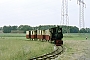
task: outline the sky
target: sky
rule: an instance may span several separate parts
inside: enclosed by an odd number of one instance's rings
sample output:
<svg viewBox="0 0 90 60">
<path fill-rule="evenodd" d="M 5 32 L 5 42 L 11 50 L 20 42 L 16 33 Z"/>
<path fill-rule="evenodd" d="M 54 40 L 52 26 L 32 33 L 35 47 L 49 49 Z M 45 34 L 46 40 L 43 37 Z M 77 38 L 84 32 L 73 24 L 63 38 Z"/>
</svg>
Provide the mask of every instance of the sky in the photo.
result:
<svg viewBox="0 0 90 60">
<path fill-rule="evenodd" d="M 0 25 L 1 27 L 7 25 L 5 26 L 12 25 L 10 26 L 18 25 L 16 26 L 23 25 L 37 26 L 42 25 L 60 25 L 61 17 L 61 1 L 63 0 L 0 0 Z M 70 27 L 71 25 L 79 27 L 79 5 L 77 4 L 77 0 L 68 0 L 69 5 L 68 6 L 69 23 Z M 90 29 L 90 23 L 89 19 L 90 21 L 89 15 L 90 17 L 90 11 L 89 13 L 90 9 L 90 0 L 85 0 L 86 5 L 85 12 L 85 27 L 89 27 Z"/>
</svg>

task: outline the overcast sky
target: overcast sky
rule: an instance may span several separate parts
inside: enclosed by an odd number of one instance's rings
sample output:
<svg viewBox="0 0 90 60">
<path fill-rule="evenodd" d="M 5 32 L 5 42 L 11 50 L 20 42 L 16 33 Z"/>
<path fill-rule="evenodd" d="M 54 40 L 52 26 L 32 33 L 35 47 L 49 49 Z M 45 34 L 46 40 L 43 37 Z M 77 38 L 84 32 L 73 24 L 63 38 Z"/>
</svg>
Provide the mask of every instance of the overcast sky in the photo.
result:
<svg viewBox="0 0 90 60">
<path fill-rule="evenodd" d="M 14 25 L 18 25 L 16 26 L 23 25 L 37 26 L 40 25 L 51 25 L 49 24 L 53 25 L 56 24 L 54 25 L 58 25 L 60 24 L 61 16 L 61 1 L 63 0 L 0 0 L 0 26 L 9 25 L 13 26 Z M 73 25 L 78 27 L 79 25 L 79 6 L 77 4 L 77 0 L 72 0 L 70 1 L 69 2 L 69 25 Z M 90 0 L 85 0 L 86 5 L 85 14 L 85 27 L 89 27 L 90 29 L 90 23 L 89 19 L 90 21 L 89 15 L 90 17 Z"/>
</svg>

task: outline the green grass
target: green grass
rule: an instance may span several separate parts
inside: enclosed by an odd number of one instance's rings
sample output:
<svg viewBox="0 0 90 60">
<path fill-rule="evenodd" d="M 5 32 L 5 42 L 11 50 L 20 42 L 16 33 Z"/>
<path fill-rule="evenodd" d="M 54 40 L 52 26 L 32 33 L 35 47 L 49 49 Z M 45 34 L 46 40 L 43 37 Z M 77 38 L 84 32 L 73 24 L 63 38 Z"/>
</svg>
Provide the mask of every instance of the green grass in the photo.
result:
<svg viewBox="0 0 90 60">
<path fill-rule="evenodd" d="M 90 33 L 67 33 L 69 34 L 64 34 L 64 36 L 63 40 L 86 40 L 86 38 L 87 36 L 89 41 L 90 39 Z"/>
<path fill-rule="evenodd" d="M 7 34 L 3 33 L 0 33 L 0 59 L 3 60 L 28 60 L 29 58 L 36 57 L 43 54 L 50 52 L 53 50 L 53 45 L 47 42 L 34 41 L 30 41 L 28 38 L 27 40 L 25 36 L 27 35 L 24 34 L 19 33 L 21 34 L 18 33 L 5 33 Z M 82 34 L 74 33 L 70 33 L 68 34 L 64 34 L 64 36 L 63 40 L 85 40 L 86 35 L 87 36 L 89 41 L 90 39 L 90 34 L 88 33 Z M 69 52 L 73 50 L 71 49 L 73 48 L 69 47 L 68 46 L 66 43 L 63 45 L 69 48 L 68 51 Z"/>
<path fill-rule="evenodd" d="M 29 58 L 36 57 L 43 54 L 53 51 L 53 45 L 47 42 L 33 41 L 28 40 L 25 38 L 25 34 L 15 34 L 17 35 L 13 34 L 0 34 L 1 38 L 0 36 L 0 59 L 3 60 L 28 60 Z"/>
<path fill-rule="evenodd" d="M 0 33 L 0 37 L 25 37 L 27 35 L 24 33 Z"/>
</svg>

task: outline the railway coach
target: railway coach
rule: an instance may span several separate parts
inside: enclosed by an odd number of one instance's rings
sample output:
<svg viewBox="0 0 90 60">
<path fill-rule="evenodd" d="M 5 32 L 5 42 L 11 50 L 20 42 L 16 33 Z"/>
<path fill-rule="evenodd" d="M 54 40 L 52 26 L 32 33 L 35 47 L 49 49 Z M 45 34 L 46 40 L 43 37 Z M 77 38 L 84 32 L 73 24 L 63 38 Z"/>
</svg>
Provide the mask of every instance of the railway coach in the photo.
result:
<svg viewBox="0 0 90 60">
<path fill-rule="evenodd" d="M 29 39 L 31 38 L 31 31 L 26 31 L 26 38 Z"/>
</svg>

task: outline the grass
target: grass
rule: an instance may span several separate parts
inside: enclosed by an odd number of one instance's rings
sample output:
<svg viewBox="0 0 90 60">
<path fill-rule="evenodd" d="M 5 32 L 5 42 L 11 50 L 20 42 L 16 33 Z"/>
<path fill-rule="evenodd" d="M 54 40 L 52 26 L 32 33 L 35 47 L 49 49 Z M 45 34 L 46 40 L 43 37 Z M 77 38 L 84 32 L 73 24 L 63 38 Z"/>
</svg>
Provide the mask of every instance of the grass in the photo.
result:
<svg viewBox="0 0 90 60">
<path fill-rule="evenodd" d="M 64 40 L 64 47 L 66 48 L 64 53 L 62 54 L 61 55 L 58 60 L 78 60 L 79 58 L 80 57 L 85 55 L 86 54 L 85 50 L 89 49 L 86 47 L 88 47 L 90 43 L 90 41 L 86 40 Z M 82 60 L 82 59 L 81 58 L 81 60 Z M 88 45 L 88 46 L 87 46 L 87 45 Z"/>
<path fill-rule="evenodd" d="M 9 33 L 3 34 L 5 33 L 0 33 L 0 59 L 3 60 L 28 60 L 29 58 L 36 57 L 40 55 L 44 54 L 48 52 L 51 52 L 53 49 L 53 45 L 47 42 L 33 41 L 28 40 L 24 37 L 27 36 L 25 34 L 17 33 Z M 83 34 L 74 33 L 70 33 L 68 34 L 64 34 L 64 39 L 63 37 L 64 45 L 65 46 L 66 46 L 68 50 L 67 51 L 68 53 L 67 54 L 71 53 L 75 51 L 76 50 L 72 48 L 71 43 L 74 45 L 73 46 L 77 44 L 74 42 L 72 43 L 72 42 L 70 43 L 71 40 L 78 40 L 76 41 L 80 40 L 78 41 L 83 40 L 81 41 L 85 40 L 86 35 L 87 36 L 89 41 L 90 39 L 90 34 L 89 33 L 85 34 L 87 33 Z M 67 41 L 69 42 L 64 42 Z"/>
<path fill-rule="evenodd" d="M 64 34 L 64 36 L 63 40 L 64 44 L 63 44 L 66 49 L 64 53 L 62 54 L 61 55 L 58 60 L 78 60 L 78 59 L 81 55 L 82 57 L 85 52 L 85 48 L 86 50 L 85 46 L 89 45 L 89 43 L 87 43 L 90 39 L 90 33 L 80 33 L 82 34 L 76 33 L 67 33 L 69 34 Z M 86 41 L 86 37 L 87 35 L 88 39 Z"/>
<path fill-rule="evenodd" d="M 43 54 L 50 52 L 54 49 L 53 48 L 52 44 L 51 44 L 47 42 L 33 41 L 28 40 L 25 38 L 25 34 L 15 34 L 17 35 L 13 34 L 0 34 L 1 38 L 0 36 L 0 59 L 3 60 L 28 60 L 29 58 L 36 57 Z"/>
<path fill-rule="evenodd" d="M 0 33 L 0 37 L 25 37 L 26 35 L 27 34 L 21 33 Z"/>
<path fill-rule="evenodd" d="M 86 40 L 86 38 L 87 36 L 89 41 L 90 39 L 90 33 L 68 33 L 64 34 L 64 36 L 63 40 Z"/>
</svg>

